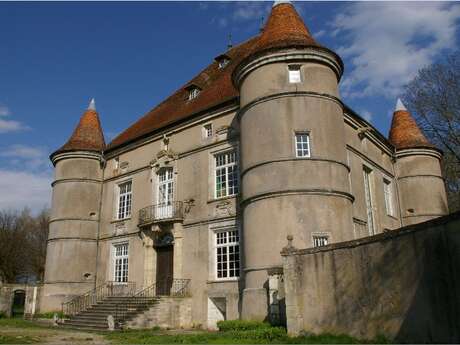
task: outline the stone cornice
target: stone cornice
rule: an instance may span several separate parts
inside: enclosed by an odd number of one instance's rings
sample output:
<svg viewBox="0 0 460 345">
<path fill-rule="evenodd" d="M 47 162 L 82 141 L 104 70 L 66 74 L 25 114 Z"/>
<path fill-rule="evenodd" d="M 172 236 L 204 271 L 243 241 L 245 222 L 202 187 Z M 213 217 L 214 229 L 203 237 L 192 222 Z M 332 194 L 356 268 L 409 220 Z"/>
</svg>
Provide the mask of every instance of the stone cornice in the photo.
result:
<svg viewBox="0 0 460 345">
<path fill-rule="evenodd" d="M 353 203 L 355 199 L 353 195 L 349 193 L 344 191 L 328 189 L 324 188 L 306 188 L 300 189 L 293 189 L 277 191 L 271 191 L 254 195 L 244 199 L 239 202 L 243 205 L 246 205 L 250 203 L 265 199 L 297 195 L 309 195 L 332 196 L 341 198 L 345 198 Z"/>
<path fill-rule="evenodd" d="M 65 152 L 54 154 L 50 157 L 51 160 L 54 166 L 56 166 L 56 163 L 61 160 L 68 159 L 92 159 L 96 160 L 100 162 L 103 162 L 103 155 L 97 152 L 87 151 L 68 151 L 70 152 Z"/>
<path fill-rule="evenodd" d="M 237 67 L 232 76 L 234 85 L 239 88 L 241 82 L 250 72 L 264 65 L 280 62 L 288 62 L 311 61 L 329 66 L 335 73 L 339 81 L 343 73 L 343 68 L 341 64 L 337 59 L 335 54 L 328 50 L 315 47 L 306 47 L 301 49 L 290 49 L 283 51 L 271 52 L 258 57 L 255 57 Z"/>
<path fill-rule="evenodd" d="M 400 149 L 396 151 L 395 155 L 396 159 L 404 157 L 417 155 L 418 156 L 422 155 L 423 156 L 428 156 L 436 158 L 439 160 L 442 158 L 442 153 L 439 149 L 430 147 L 416 147 L 414 148 Z"/>
</svg>

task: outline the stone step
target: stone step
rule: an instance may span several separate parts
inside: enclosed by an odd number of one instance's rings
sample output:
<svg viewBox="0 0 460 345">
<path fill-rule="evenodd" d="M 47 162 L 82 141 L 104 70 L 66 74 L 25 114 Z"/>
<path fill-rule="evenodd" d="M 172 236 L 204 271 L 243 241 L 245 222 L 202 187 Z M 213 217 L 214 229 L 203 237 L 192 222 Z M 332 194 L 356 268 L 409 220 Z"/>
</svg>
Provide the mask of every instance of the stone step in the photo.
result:
<svg viewBox="0 0 460 345">
<path fill-rule="evenodd" d="M 110 315 L 123 317 L 124 322 L 128 321 L 147 310 L 156 304 L 158 304 L 161 298 L 155 297 L 140 297 L 142 298 L 113 296 L 105 299 L 93 305 L 89 308 L 73 316 L 62 324 L 63 327 L 79 329 L 98 330 L 108 330 L 107 317 Z"/>
<path fill-rule="evenodd" d="M 72 321 L 68 321 L 64 322 L 63 326 L 77 327 L 80 328 L 92 329 L 101 330 L 108 329 L 108 325 L 107 322 L 103 323 L 95 322 Z"/>
</svg>

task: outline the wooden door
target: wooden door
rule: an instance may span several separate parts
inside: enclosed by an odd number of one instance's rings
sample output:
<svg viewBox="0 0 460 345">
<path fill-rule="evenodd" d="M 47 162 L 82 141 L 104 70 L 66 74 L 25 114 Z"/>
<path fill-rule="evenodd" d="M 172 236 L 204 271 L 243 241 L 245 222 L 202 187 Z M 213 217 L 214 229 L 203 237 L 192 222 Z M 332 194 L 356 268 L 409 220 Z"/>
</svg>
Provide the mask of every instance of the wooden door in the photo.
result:
<svg viewBox="0 0 460 345">
<path fill-rule="evenodd" d="M 156 248 L 157 254 L 156 282 L 156 291 L 157 295 L 170 295 L 170 293 L 173 281 L 173 258 L 174 254 L 173 249 L 173 245 L 167 245 L 169 246 L 159 247 Z"/>
</svg>

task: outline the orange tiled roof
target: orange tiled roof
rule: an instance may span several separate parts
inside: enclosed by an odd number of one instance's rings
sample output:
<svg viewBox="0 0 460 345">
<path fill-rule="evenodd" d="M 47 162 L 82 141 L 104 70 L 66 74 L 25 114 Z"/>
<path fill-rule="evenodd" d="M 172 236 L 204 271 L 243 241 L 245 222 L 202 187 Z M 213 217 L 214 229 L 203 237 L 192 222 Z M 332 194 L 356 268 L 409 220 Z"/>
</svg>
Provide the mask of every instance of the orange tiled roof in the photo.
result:
<svg viewBox="0 0 460 345">
<path fill-rule="evenodd" d="M 73 151 L 93 151 L 102 152 L 105 147 L 105 142 L 101 125 L 97 111 L 93 109 L 87 109 L 81 117 L 79 122 L 68 142 L 52 154 L 53 155 L 64 152 Z"/>
<path fill-rule="evenodd" d="M 309 46 L 321 47 L 312 37 L 293 5 L 286 2 L 273 6 L 270 16 L 262 33 L 224 53 L 230 58 L 230 63 L 222 69 L 219 69 L 218 62 L 214 62 L 168 98 L 146 114 L 131 126 L 115 138 L 108 146 L 108 150 L 121 146 L 151 134 L 157 130 L 206 110 L 227 102 L 236 100 L 239 93 L 232 83 L 231 76 L 236 67 L 246 58 L 253 54 L 270 49 L 286 47 Z M 201 89 L 199 96 L 192 100 L 188 100 L 188 89 L 191 85 L 195 85 Z"/>
<path fill-rule="evenodd" d="M 398 109 L 394 112 L 390 130 L 389 137 L 390 142 L 394 145 L 396 149 L 400 149 L 420 147 L 434 147 L 428 140 L 422 132 L 418 126 L 415 120 L 410 113 L 410 112 L 405 109 Z"/>
</svg>

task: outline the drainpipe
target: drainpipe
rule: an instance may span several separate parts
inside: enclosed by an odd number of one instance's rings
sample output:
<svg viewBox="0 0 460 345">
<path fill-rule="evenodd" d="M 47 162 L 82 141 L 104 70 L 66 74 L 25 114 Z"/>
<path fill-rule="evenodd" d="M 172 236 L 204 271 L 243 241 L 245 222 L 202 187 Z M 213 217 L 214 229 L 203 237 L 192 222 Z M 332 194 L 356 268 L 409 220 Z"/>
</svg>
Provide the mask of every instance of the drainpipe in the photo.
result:
<svg viewBox="0 0 460 345">
<path fill-rule="evenodd" d="M 96 248 L 96 259 L 94 283 L 94 287 L 95 289 L 97 285 L 98 267 L 98 263 L 99 245 L 99 241 L 101 225 L 101 219 L 102 203 L 104 184 L 105 171 L 106 165 L 106 161 L 104 157 L 104 151 L 102 151 L 101 154 L 102 156 L 101 161 L 102 169 L 103 169 L 102 173 L 102 177 L 100 195 L 99 205 L 98 216 L 97 237 Z"/>
</svg>

